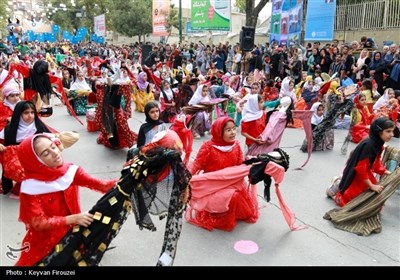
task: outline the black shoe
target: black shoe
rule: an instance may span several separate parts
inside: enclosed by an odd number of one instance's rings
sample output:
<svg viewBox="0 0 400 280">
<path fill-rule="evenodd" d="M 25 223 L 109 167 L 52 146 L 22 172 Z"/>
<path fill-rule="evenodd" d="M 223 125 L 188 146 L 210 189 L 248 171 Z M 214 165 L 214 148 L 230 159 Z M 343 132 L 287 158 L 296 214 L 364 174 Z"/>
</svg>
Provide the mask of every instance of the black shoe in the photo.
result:
<svg viewBox="0 0 400 280">
<path fill-rule="evenodd" d="M 52 107 L 44 107 L 37 113 L 41 114 L 39 115 L 43 117 L 48 117 L 52 115 L 53 114 L 53 110 Z"/>
</svg>

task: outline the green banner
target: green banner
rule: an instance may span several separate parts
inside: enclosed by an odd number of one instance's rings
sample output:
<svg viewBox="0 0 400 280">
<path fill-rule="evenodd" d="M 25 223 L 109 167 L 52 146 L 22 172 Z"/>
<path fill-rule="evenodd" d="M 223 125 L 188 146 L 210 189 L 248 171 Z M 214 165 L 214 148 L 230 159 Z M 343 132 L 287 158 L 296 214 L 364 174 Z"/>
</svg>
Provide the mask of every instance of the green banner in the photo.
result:
<svg viewBox="0 0 400 280">
<path fill-rule="evenodd" d="M 211 30 L 230 31 L 231 29 L 230 23 L 231 17 L 231 0 L 191 0 L 191 18 L 192 30 Z"/>
</svg>

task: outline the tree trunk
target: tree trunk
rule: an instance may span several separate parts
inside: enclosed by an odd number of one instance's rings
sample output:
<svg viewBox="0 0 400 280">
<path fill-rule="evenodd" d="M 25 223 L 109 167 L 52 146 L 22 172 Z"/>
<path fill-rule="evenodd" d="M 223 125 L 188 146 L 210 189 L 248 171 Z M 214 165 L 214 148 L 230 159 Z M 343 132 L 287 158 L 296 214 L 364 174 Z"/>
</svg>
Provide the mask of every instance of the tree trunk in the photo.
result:
<svg viewBox="0 0 400 280">
<path fill-rule="evenodd" d="M 259 4 L 255 7 L 255 0 L 247 0 L 246 2 L 246 6 L 245 10 L 246 14 L 246 26 L 256 27 L 259 13 L 269 1 L 270 0 L 260 0 Z"/>
</svg>

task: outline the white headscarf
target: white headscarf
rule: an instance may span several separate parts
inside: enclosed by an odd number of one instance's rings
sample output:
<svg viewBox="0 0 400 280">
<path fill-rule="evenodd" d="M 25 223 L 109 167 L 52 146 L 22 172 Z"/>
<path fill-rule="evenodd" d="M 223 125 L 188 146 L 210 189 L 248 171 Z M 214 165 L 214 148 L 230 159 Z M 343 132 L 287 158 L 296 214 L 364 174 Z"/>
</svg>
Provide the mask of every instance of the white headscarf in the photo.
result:
<svg viewBox="0 0 400 280">
<path fill-rule="evenodd" d="M 387 106 L 389 103 L 389 90 L 394 90 L 390 88 L 387 88 L 384 93 L 376 102 L 373 106 L 373 111 L 377 111 L 379 109 L 383 106 Z"/>
<path fill-rule="evenodd" d="M 24 121 L 21 116 L 19 123 L 16 136 L 16 142 L 19 143 L 30 136 L 35 134 L 37 130 L 36 125 L 34 120 L 29 124 Z"/>
<path fill-rule="evenodd" d="M 90 87 L 84 78 L 81 81 L 78 77 L 72 85 L 71 84 L 70 90 L 86 90 L 91 91 L 91 89 Z"/>
<path fill-rule="evenodd" d="M 282 80 L 282 84 L 279 96 L 282 98 L 286 96 L 289 96 L 293 101 L 295 103 L 297 102 L 297 98 L 294 89 L 292 90 L 290 90 L 290 81 L 291 81 L 289 77 L 285 77 L 283 81 Z"/>
<path fill-rule="evenodd" d="M 168 89 L 164 88 L 164 87 L 163 85 L 161 90 L 163 91 L 161 92 L 164 92 L 168 99 L 167 101 L 170 100 L 172 100 L 174 96 L 173 92 L 171 88 L 171 86 L 168 87 Z M 163 98 L 165 97 L 161 94 L 163 93 L 161 93 L 160 97 Z M 170 82 L 166 81 L 169 85 L 171 85 L 168 83 Z M 165 82 L 162 82 L 162 84 L 165 83 Z"/>
<path fill-rule="evenodd" d="M 202 99 L 204 99 L 203 95 L 202 97 L 202 93 L 203 87 L 206 85 L 201 85 L 199 86 L 198 86 L 191 99 L 189 100 L 188 104 L 191 105 L 195 105 L 199 104 Z"/>
<path fill-rule="evenodd" d="M 247 102 L 245 103 L 244 108 L 242 114 L 243 114 L 242 121 L 243 122 L 247 122 L 259 119 L 263 116 L 263 111 L 259 109 L 259 103 L 258 96 L 259 95 L 255 94 L 249 97 Z"/>
<path fill-rule="evenodd" d="M 292 102 L 292 99 L 288 96 L 283 96 L 285 97 L 281 98 L 280 102 L 281 108 L 280 106 L 279 112 L 286 112 L 287 110 L 290 106 Z"/>
<path fill-rule="evenodd" d="M 311 119 L 311 123 L 315 125 L 319 125 L 318 124 L 323 121 L 324 115 L 320 116 L 317 115 L 318 107 L 323 103 L 319 102 L 315 102 L 312 106 L 310 110 L 314 112 L 313 115 Z"/>
</svg>

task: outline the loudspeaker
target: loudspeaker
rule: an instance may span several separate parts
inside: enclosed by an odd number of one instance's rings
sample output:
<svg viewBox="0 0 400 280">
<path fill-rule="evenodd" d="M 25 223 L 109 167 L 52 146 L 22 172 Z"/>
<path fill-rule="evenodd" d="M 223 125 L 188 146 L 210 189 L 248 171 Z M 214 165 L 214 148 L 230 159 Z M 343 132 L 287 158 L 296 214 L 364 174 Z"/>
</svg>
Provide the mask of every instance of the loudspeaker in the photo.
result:
<svg viewBox="0 0 400 280">
<path fill-rule="evenodd" d="M 141 64 L 144 65 L 146 60 L 150 55 L 152 51 L 152 45 L 143 44 L 142 47 L 142 55 Z"/>
<path fill-rule="evenodd" d="M 254 27 L 243 26 L 242 29 L 242 31 L 240 33 L 240 48 L 244 51 L 252 51 L 254 47 L 254 43 L 255 29 Z"/>
</svg>

